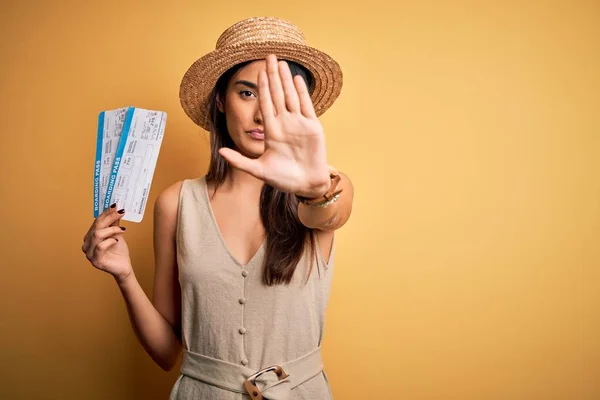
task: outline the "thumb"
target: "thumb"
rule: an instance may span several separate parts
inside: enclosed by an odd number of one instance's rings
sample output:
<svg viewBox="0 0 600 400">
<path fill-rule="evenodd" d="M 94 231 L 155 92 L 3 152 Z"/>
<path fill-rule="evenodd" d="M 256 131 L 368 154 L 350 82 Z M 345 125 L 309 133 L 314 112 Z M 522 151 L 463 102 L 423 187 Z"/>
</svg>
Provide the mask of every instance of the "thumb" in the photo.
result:
<svg viewBox="0 0 600 400">
<path fill-rule="evenodd" d="M 238 152 L 229 148 L 222 147 L 224 148 L 219 149 L 219 154 L 221 154 L 231 166 L 244 171 L 250 174 L 259 179 L 264 180 L 263 172 L 259 161 L 254 159 L 249 158 L 244 156 Z"/>
</svg>

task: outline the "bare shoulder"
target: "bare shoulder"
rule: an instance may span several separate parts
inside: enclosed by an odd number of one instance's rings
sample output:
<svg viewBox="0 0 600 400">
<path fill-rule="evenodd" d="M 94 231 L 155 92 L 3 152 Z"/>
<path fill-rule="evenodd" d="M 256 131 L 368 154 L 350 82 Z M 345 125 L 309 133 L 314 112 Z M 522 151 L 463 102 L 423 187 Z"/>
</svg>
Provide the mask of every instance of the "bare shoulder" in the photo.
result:
<svg viewBox="0 0 600 400">
<path fill-rule="evenodd" d="M 159 214 L 159 216 L 168 215 L 172 216 L 173 214 L 176 216 L 178 207 L 179 199 L 179 195 L 184 181 L 178 181 L 169 186 L 161 191 L 158 196 L 154 205 L 155 217 Z"/>
<path fill-rule="evenodd" d="M 158 196 L 154 205 L 154 225 L 153 233 L 156 262 L 157 260 L 156 268 L 173 268 L 172 261 L 175 248 L 179 201 L 179 196 L 183 181 L 179 181 L 164 189 Z"/>
</svg>

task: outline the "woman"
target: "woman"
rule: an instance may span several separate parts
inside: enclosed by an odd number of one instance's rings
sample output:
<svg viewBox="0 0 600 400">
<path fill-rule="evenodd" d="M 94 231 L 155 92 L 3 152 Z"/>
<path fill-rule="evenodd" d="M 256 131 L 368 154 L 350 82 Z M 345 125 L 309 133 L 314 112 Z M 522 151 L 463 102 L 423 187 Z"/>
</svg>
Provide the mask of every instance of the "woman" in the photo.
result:
<svg viewBox="0 0 600 400">
<path fill-rule="evenodd" d="M 180 90 L 181 103 L 188 117 L 211 134 L 211 160 L 207 176 L 177 182 L 158 195 L 154 209 L 155 276 L 153 302 L 148 299 L 135 277 L 120 221 L 126 211 L 114 205 L 97 218 L 84 239 L 83 251 L 94 266 L 113 275 L 122 291 L 135 333 L 150 356 L 166 371 L 174 367 L 183 348 L 182 372 L 171 393 L 171 399 L 324 399 L 331 399 L 329 384 L 323 368 L 320 349 L 331 280 L 335 231 L 344 225 L 352 212 L 353 187 L 348 177 L 327 165 L 323 128 L 317 118 L 331 106 L 341 91 L 342 75 L 337 63 L 324 53 L 305 45 L 302 33 L 293 24 L 276 18 L 251 18 L 236 23 L 222 34 L 214 51 L 197 60 L 184 75 Z"/>
</svg>

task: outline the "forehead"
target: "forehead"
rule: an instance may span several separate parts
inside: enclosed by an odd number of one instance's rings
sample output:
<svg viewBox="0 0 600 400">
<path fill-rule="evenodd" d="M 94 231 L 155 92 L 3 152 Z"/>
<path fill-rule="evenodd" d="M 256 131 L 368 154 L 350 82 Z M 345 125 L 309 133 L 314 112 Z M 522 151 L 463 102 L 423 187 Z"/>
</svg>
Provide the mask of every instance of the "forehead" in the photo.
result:
<svg viewBox="0 0 600 400">
<path fill-rule="evenodd" d="M 232 81 L 235 77 L 235 80 L 245 80 L 253 82 L 258 82 L 258 75 L 260 71 L 266 69 L 266 60 L 256 60 L 246 65 L 236 72 L 236 74 L 232 77 Z"/>
</svg>

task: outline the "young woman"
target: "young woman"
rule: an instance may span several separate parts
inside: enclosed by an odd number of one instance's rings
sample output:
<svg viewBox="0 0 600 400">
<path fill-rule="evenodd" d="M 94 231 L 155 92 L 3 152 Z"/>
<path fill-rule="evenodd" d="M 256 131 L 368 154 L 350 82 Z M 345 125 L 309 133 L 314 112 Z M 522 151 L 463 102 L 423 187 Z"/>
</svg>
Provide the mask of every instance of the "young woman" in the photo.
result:
<svg viewBox="0 0 600 400">
<path fill-rule="evenodd" d="M 194 62 L 184 76 L 180 88 L 181 103 L 188 117 L 211 134 L 211 159 L 207 175 L 175 183 L 158 195 L 154 208 L 155 273 L 152 303 L 135 278 L 120 221 L 126 212 L 114 204 L 95 220 L 84 239 L 83 250 L 94 267 L 112 274 L 123 294 L 135 333 L 152 359 L 167 371 L 175 366 L 183 349 L 181 373 L 171 392 L 171 399 L 311 399 L 331 399 L 331 393 L 320 352 L 332 274 L 335 231 L 344 225 L 350 216 L 354 191 L 350 179 L 327 164 L 324 132 L 318 118 L 339 96 L 343 76 L 337 63 L 326 54 L 307 45 L 297 27 L 282 19 L 262 17 L 243 20 L 230 27 L 220 36 L 215 50 Z"/>
</svg>

